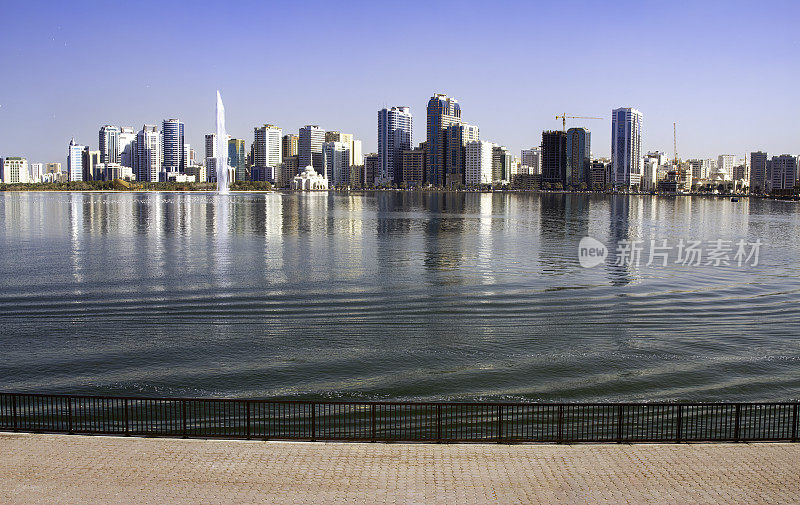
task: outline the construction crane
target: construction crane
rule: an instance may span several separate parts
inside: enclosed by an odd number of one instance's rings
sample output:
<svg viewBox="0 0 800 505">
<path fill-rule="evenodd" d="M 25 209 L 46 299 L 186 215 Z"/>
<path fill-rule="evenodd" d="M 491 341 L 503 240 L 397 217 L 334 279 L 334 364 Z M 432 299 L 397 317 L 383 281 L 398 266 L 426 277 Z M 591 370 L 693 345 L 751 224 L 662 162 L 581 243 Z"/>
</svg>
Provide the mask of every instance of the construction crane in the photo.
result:
<svg viewBox="0 0 800 505">
<path fill-rule="evenodd" d="M 561 116 L 556 115 L 556 120 L 561 119 L 562 119 L 562 130 L 566 132 L 566 119 L 602 119 L 604 118 L 595 117 L 573 116 L 567 116 L 565 112 L 564 114 L 560 115 Z"/>
</svg>

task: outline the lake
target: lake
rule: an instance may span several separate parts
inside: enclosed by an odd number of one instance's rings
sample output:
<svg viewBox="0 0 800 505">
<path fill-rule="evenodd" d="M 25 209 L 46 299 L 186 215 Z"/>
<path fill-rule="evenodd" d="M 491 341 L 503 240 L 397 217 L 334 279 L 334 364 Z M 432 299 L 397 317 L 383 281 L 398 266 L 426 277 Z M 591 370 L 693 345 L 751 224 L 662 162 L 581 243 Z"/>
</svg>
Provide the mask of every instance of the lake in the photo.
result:
<svg viewBox="0 0 800 505">
<path fill-rule="evenodd" d="M 800 400 L 800 204 L 744 198 L 737 203 L 723 198 L 564 194 L 508 194 L 426 192 L 308 193 L 239 193 L 224 197 L 206 193 L 105 193 L 9 192 L 0 194 L 0 379 L 2 391 L 222 397 L 406 400 L 613 401 L 763 401 Z M 589 269 L 580 265 L 579 242 L 588 236 L 609 250 L 606 260 Z M 687 263 L 682 246 L 696 240 L 702 257 Z M 653 258 L 653 239 L 664 255 Z"/>
</svg>

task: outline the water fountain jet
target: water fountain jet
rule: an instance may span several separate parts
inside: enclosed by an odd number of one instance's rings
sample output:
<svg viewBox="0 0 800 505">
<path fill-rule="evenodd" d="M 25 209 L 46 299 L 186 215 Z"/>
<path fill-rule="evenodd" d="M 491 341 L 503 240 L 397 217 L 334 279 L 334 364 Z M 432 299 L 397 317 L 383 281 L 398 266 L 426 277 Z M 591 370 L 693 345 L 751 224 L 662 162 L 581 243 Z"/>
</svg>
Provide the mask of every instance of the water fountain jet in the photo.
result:
<svg viewBox="0 0 800 505">
<path fill-rule="evenodd" d="M 229 194 L 229 177 L 230 171 L 227 158 L 228 148 L 228 143 L 225 128 L 225 116 L 224 107 L 219 90 L 217 90 L 216 119 L 216 140 L 217 146 L 216 167 L 217 193 L 221 195 L 225 195 Z"/>
</svg>

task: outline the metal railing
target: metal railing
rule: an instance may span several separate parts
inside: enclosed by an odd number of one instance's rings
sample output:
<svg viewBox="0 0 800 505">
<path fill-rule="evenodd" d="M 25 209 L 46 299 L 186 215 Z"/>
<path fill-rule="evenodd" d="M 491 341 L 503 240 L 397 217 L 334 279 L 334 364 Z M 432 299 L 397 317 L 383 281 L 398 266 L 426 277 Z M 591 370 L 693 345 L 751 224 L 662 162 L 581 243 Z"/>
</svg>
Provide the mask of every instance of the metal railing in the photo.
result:
<svg viewBox="0 0 800 505">
<path fill-rule="evenodd" d="M 0 393 L 0 430 L 13 431 L 179 437 L 308 440 L 461 442 L 517 443 L 630 442 L 798 441 L 798 403 L 471 403 L 363 402 L 121 397 Z"/>
</svg>

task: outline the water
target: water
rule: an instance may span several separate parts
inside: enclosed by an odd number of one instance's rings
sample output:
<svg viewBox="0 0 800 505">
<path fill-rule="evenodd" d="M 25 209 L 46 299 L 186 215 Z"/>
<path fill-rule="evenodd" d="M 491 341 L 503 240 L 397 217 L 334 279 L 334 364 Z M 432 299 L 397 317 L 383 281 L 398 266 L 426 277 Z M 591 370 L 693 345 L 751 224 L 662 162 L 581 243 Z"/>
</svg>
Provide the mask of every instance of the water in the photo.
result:
<svg viewBox="0 0 800 505">
<path fill-rule="evenodd" d="M 0 195 L 0 382 L 6 391 L 236 397 L 430 400 L 619 401 L 755 401 L 800 399 L 800 207 L 795 203 L 744 199 L 736 204 L 724 199 L 568 195 L 420 193 L 203 194 L 193 193 L 6 193 Z M 588 270 L 578 266 L 577 243 L 587 234 L 612 247 L 620 239 L 762 239 L 758 266 L 645 266 L 601 265 Z"/>
</svg>

